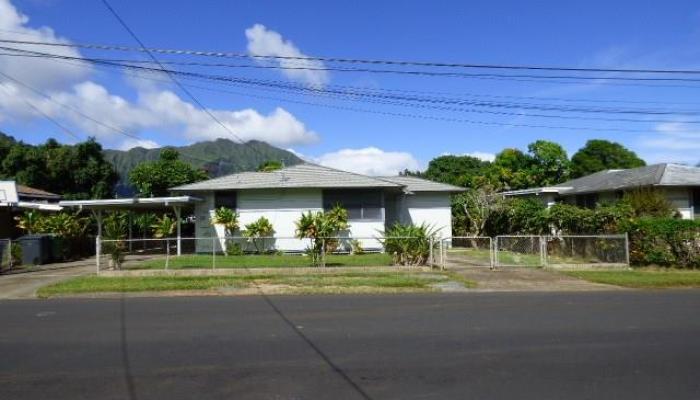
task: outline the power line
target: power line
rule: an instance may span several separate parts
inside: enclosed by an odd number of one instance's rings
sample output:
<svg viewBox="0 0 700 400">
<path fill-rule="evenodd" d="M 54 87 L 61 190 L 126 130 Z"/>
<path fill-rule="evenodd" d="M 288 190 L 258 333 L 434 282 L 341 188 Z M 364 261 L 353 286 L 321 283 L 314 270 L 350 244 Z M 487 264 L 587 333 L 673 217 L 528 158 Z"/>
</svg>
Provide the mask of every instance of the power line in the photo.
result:
<svg viewBox="0 0 700 400">
<path fill-rule="evenodd" d="M 115 18 L 129 34 L 139 45 L 144 52 L 157 64 L 161 67 L 161 69 L 180 89 L 184 93 L 203 111 L 213 120 L 224 129 L 233 137 L 246 146 L 247 142 L 244 141 L 223 123 L 212 113 L 185 87 L 167 70 L 138 37 L 129 27 L 126 23 L 109 3 L 107 0 L 102 0 L 102 2 L 105 6 Z M 262 158 L 265 156 L 252 146 L 248 146 Z"/>
<path fill-rule="evenodd" d="M 548 105 L 525 103 L 492 102 L 438 97 L 424 97 L 377 93 L 373 93 L 371 89 L 332 85 L 325 88 L 321 88 L 272 80 L 266 80 L 216 75 L 166 69 L 165 67 L 157 68 L 127 64 L 115 63 L 86 58 L 54 55 L 55 57 L 118 67 L 152 72 L 165 73 L 170 76 L 175 75 L 191 78 L 197 78 L 248 85 L 261 86 L 314 94 L 328 94 L 358 97 L 376 97 L 395 100 L 456 105 L 468 105 L 480 107 L 492 107 L 524 109 L 531 109 L 543 111 L 553 111 L 591 113 L 614 113 L 646 115 L 699 115 L 700 111 L 662 111 L 654 109 L 628 109 L 593 107 L 577 107 L 557 105 Z M 337 86 L 341 89 L 332 89 Z"/>
<path fill-rule="evenodd" d="M 332 57 L 288 56 L 263 55 L 232 52 L 210 51 L 178 49 L 147 48 L 143 45 L 140 49 L 127 46 L 96 44 L 74 43 L 62 43 L 35 41 L 27 41 L 4 39 L 0 39 L 0 42 L 17 44 L 54 46 L 104 50 L 112 50 L 181 55 L 189 55 L 213 57 L 236 58 L 271 59 L 332 62 L 358 64 L 371 64 L 411 66 L 455 68 L 492 69 L 519 70 L 548 71 L 591 72 L 649 74 L 700 74 L 700 70 L 682 69 L 616 68 L 600 68 L 566 67 L 539 65 L 478 64 L 474 63 L 426 62 L 421 61 L 376 59 L 367 59 Z M 105 5 L 111 9 L 112 13 L 116 15 L 108 4 Z"/>
</svg>

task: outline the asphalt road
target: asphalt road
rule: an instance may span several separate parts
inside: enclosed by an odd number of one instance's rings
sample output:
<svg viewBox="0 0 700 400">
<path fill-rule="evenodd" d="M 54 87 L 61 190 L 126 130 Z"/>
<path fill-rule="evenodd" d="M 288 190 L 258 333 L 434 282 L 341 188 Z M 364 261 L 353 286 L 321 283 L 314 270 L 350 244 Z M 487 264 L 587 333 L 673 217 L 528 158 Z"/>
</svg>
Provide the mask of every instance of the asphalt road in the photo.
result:
<svg viewBox="0 0 700 400">
<path fill-rule="evenodd" d="M 503 293 L 436 295 L 270 297 L 271 303 L 259 296 L 237 297 L 22 300 L 0 302 L 0 399 L 504 399 L 700 399 L 700 291 L 650 292 L 620 291 L 585 293 Z"/>
</svg>

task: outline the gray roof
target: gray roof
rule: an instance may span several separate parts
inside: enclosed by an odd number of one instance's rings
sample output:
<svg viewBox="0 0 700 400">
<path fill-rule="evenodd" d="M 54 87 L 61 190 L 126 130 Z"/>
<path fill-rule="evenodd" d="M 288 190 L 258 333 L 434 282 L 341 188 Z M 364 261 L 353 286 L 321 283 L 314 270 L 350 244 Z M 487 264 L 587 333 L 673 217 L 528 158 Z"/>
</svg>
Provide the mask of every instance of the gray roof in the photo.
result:
<svg viewBox="0 0 700 400">
<path fill-rule="evenodd" d="M 386 176 L 380 178 L 404 186 L 406 191 L 411 192 L 461 192 L 465 191 L 465 188 L 460 187 L 411 176 Z"/>
<path fill-rule="evenodd" d="M 586 193 L 613 191 L 638 187 L 659 186 L 700 186 L 700 168 L 673 164 L 656 164 L 638 168 L 619 170 L 606 170 L 562 183 L 552 187 L 563 189 L 559 192 L 564 195 Z"/>
<path fill-rule="evenodd" d="M 304 163 L 268 172 L 241 172 L 204 181 L 170 188 L 174 191 L 195 191 L 285 188 L 394 188 L 398 190 L 403 189 L 403 185 L 386 180 L 339 170 L 309 163 Z"/>
</svg>

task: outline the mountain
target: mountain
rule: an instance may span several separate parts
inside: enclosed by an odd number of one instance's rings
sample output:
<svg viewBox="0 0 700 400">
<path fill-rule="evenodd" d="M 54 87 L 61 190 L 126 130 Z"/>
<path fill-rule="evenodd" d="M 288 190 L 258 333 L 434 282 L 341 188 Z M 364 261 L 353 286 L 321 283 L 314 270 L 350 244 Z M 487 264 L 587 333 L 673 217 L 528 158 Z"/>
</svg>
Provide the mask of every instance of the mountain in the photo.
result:
<svg viewBox="0 0 700 400">
<path fill-rule="evenodd" d="M 300 158 L 288 151 L 273 146 L 261 141 L 250 141 L 244 144 L 221 138 L 214 141 L 205 141 L 186 146 L 174 147 L 180 154 L 181 159 L 206 170 L 212 178 L 241 171 L 255 170 L 262 162 L 270 160 L 278 160 L 289 166 L 304 162 Z M 128 196 L 133 194 L 133 190 L 128 183 L 128 173 L 138 164 L 144 161 L 158 160 L 162 148 L 150 149 L 136 147 L 127 151 L 113 150 L 104 150 L 105 159 L 113 165 L 121 177 L 116 189 L 119 196 Z"/>
</svg>

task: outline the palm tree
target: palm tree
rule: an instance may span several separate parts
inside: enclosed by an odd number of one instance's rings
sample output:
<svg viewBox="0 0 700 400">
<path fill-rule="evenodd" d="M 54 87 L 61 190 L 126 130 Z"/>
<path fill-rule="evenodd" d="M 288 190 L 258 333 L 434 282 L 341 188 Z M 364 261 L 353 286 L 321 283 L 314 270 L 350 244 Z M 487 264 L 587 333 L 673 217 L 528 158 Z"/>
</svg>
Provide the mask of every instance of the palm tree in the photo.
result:
<svg viewBox="0 0 700 400">
<path fill-rule="evenodd" d="M 270 221 L 266 217 L 262 216 L 259 219 L 249 224 L 245 225 L 245 230 L 242 234 L 252 242 L 256 250 L 256 253 L 260 253 L 265 250 L 265 238 L 273 235 L 275 231 Z M 260 240 L 263 243 L 259 243 Z"/>
</svg>

